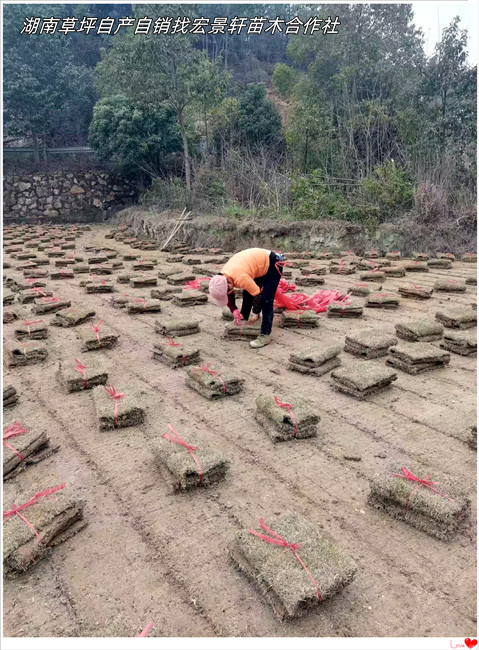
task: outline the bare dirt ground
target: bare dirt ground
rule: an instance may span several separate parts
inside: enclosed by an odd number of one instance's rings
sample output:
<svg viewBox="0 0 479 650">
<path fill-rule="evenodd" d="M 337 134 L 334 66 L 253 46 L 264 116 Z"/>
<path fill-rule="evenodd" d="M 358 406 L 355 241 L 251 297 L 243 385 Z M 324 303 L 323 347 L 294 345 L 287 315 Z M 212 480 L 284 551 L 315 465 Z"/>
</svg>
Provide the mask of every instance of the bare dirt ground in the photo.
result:
<svg viewBox="0 0 479 650">
<path fill-rule="evenodd" d="M 199 344 L 204 362 L 232 366 L 246 381 L 242 394 L 211 403 L 185 386 L 185 370 L 172 370 L 152 359 L 155 314 L 130 315 L 110 306 L 111 295 L 87 295 L 79 283 L 85 273 L 70 280 L 46 281 L 55 296 L 72 299 L 72 306 L 90 306 L 96 310 L 95 322 L 101 319 L 120 334 L 120 344 L 112 350 L 80 354 L 75 329 L 49 327 L 49 356 L 45 363 L 5 371 L 4 379 L 19 390 L 19 403 L 4 413 L 7 420 L 20 420 L 26 427 L 44 427 L 60 451 L 12 479 L 19 489 L 35 492 L 65 481 L 85 500 L 88 526 L 21 577 L 4 582 L 4 636 L 136 636 L 150 619 L 156 624 L 149 636 L 476 636 L 476 453 L 465 443 L 468 427 L 475 423 L 476 360 L 452 354 L 450 367 L 413 377 L 399 371 L 393 388 L 363 403 L 332 390 L 328 374 L 318 379 L 286 370 L 289 354 L 307 341 L 342 343 L 346 334 L 372 325 L 393 334 L 396 322 L 434 313 L 451 301 L 467 306 L 476 301 L 475 286 L 459 297 L 438 293 L 424 303 L 403 299 L 397 311 L 366 309 L 362 320 L 329 319 L 322 313 L 318 330 L 274 330 L 274 343 L 256 352 L 244 342 L 226 342 L 221 338 L 225 325 L 219 308 L 212 303 L 184 309 L 162 301 L 163 314 L 200 317 L 202 332 L 182 340 Z M 358 561 L 356 578 L 344 592 L 298 621 L 280 623 L 251 584 L 228 563 L 228 545 L 239 528 L 256 527 L 261 516 L 266 522 L 294 510 L 317 524 L 327 538 Z M 473 502 L 469 527 L 448 545 L 366 505 L 370 476 L 394 459 L 427 461 L 439 471 L 454 474 Z M 110 381 L 118 391 L 133 378 L 147 390 L 147 419 L 141 427 L 100 432 L 90 391 L 66 394 L 55 380 L 57 364 L 99 355 L 110 363 Z M 175 495 L 162 479 L 148 448 L 148 440 L 165 432 L 169 422 L 181 433 L 196 431 L 232 462 L 225 481 L 214 487 Z M 272 392 L 286 401 L 290 392 L 301 391 L 321 415 L 317 438 L 274 445 L 254 418 L 255 399 L 259 391 Z M 476 273 L 476 265 L 455 262 L 452 269 L 410 274 L 405 278 L 387 279 L 382 289 L 396 292 L 399 285 L 409 279 L 430 287 L 439 276 L 465 277 Z M 77 252 L 84 255 L 84 245 L 110 246 L 122 254 L 132 250 L 126 245 L 104 238 L 107 228 L 95 227 L 77 239 Z M 327 275 L 321 288 L 346 290 L 356 276 Z M 149 298 L 149 289 L 135 290 L 119 284 L 117 290 Z M 165 254 L 149 251 L 139 254 L 164 261 Z M 359 363 L 354 357 L 342 352 L 343 365 Z M 4 338 L 13 338 L 14 324 L 4 325 Z M 8 277 L 21 278 L 21 270 L 3 270 Z M 360 455 L 360 462 L 345 460 L 343 456 Z M 384 365 L 384 358 L 366 363 Z"/>
</svg>

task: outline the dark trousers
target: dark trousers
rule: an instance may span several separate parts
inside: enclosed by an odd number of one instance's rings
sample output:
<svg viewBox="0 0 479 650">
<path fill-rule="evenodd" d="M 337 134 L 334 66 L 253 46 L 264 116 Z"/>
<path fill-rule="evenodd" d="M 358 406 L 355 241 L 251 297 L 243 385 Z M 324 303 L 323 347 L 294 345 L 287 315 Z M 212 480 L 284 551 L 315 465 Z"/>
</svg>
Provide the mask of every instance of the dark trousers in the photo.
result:
<svg viewBox="0 0 479 650">
<path fill-rule="evenodd" d="M 267 273 L 263 276 L 254 279 L 257 285 L 262 288 L 260 304 L 263 316 L 262 319 L 261 334 L 267 335 L 271 334 L 274 311 L 273 302 L 274 304 L 274 298 L 282 273 L 278 271 L 281 267 L 276 268 L 276 263 L 281 259 L 275 252 L 270 252 L 270 263 Z M 251 310 L 253 306 L 254 299 L 249 292 L 243 289 L 243 296 L 241 313 L 245 321 L 249 319 Z"/>
</svg>

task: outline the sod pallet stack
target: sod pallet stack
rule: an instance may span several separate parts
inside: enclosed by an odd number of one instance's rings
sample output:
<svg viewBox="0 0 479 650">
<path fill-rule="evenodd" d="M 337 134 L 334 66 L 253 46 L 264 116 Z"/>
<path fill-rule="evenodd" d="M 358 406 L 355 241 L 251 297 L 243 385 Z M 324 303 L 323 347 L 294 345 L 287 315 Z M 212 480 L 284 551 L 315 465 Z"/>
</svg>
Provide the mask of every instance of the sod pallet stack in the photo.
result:
<svg viewBox="0 0 479 650">
<path fill-rule="evenodd" d="M 356 333 L 346 336 L 345 342 L 344 351 L 361 358 L 370 359 L 386 356 L 390 347 L 398 343 L 397 338 L 388 334 L 381 330 L 368 329 L 362 330 Z"/>
<path fill-rule="evenodd" d="M 18 394 L 16 389 L 12 385 L 8 384 L 4 384 L 3 391 L 3 408 L 11 407 L 15 405 L 18 401 Z"/>
<path fill-rule="evenodd" d="M 50 553 L 51 549 L 81 530 L 86 525 L 83 519 L 84 503 L 73 496 L 69 486 L 62 484 L 49 488 L 32 489 L 18 493 L 13 484 L 5 486 L 4 494 L 3 559 L 5 576 L 11 578 L 26 571 L 33 565 Z M 31 528 L 17 515 L 17 511 L 29 521 Z"/>
<path fill-rule="evenodd" d="M 162 311 L 161 306 L 160 300 L 151 298 L 150 299 L 138 298 L 133 298 L 126 303 L 126 309 L 129 314 L 148 313 L 158 313 Z"/>
<path fill-rule="evenodd" d="M 235 323 L 229 323 L 225 328 L 223 335 L 223 339 L 230 341 L 238 340 L 247 342 L 256 339 L 260 334 L 260 325 L 258 321 L 257 323 L 251 325 L 245 324 L 236 325 Z"/>
<path fill-rule="evenodd" d="M 333 301 L 328 304 L 327 311 L 327 316 L 330 318 L 361 318 L 363 314 L 363 303 L 353 300 L 347 301 Z"/>
<path fill-rule="evenodd" d="M 348 289 L 348 293 L 354 296 L 363 297 L 367 297 L 371 292 L 374 293 L 380 292 L 382 288 L 381 284 L 367 282 L 356 282 L 352 283 Z"/>
<path fill-rule="evenodd" d="M 194 319 L 184 319 L 166 318 L 155 321 L 155 331 L 164 336 L 168 336 L 174 338 L 186 336 L 199 333 L 200 332 L 199 321 Z"/>
<path fill-rule="evenodd" d="M 153 358 L 160 361 L 169 367 L 175 369 L 195 364 L 201 363 L 200 350 L 196 346 L 175 342 L 172 338 L 168 341 L 164 342 L 154 343 L 153 354 Z"/>
<path fill-rule="evenodd" d="M 113 385 L 107 386 L 98 386 L 94 388 L 92 392 L 100 429 L 101 431 L 138 425 L 143 423 L 145 419 L 145 410 L 143 404 L 144 391 L 132 383 L 116 390 Z"/>
<path fill-rule="evenodd" d="M 36 319 L 31 321 L 27 318 L 15 325 L 14 334 L 17 340 L 37 340 L 46 339 L 48 336 L 48 327 L 42 319 Z"/>
<path fill-rule="evenodd" d="M 415 343 L 401 343 L 390 348 L 389 353 L 390 355 L 386 361 L 386 364 L 393 367 L 413 375 L 439 368 L 443 368 L 449 364 L 450 360 L 450 353 L 442 351 L 437 347 L 425 342 Z"/>
<path fill-rule="evenodd" d="M 371 480 L 371 489 L 368 501 L 369 505 L 385 512 L 396 519 L 402 520 L 418 529 L 444 541 L 450 541 L 457 533 L 470 508 L 470 501 L 462 491 L 460 473 L 455 477 L 441 476 L 434 469 L 410 463 L 395 462 L 390 464 L 386 471 L 377 474 Z"/>
<path fill-rule="evenodd" d="M 260 519 L 258 532 L 252 529 L 239 531 L 230 546 L 230 556 L 234 564 L 257 588 L 280 620 L 292 619 L 303 616 L 330 598 L 336 596 L 353 580 L 356 570 L 355 562 L 321 536 L 315 525 L 298 514 L 292 513 L 267 523 Z"/>
<path fill-rule="evenodd" d="M 305 310 L 303 311 L 299 310 L 297 311 L 284 311 L 279 321 L 279 326 L 285 328 L 303 328 L 307 329 L 319 327 L 319 315 L 313 310 Z"/>
<path fill-rule="evenodd" d="M 453 331 L 444 333 L 443 341 L 440 345 L 440 347 L 450 352 L 463 356 L 477 356 L 477 336 L 467 332 L 456 332 Z"/>
<path fill-rule="evenodd" d="M 192 289 L 193 290 L 186 290 L 181 293 L 175 294 L 172 300 L 173 304 L 181 307 L 185 307 L 199 305 L 203 304 L 208 302 L 208 295 L 201 291 Z"/>
<path fill-rule="evenodd" d="M 363 400 L 371 396 L 388 389 L 397 378 L 397 374 L 384 366 L 377 366 L 365 361 L 353 367 L 344 367 L 333 370 L 331 377 L 332 379 L 331 386 L 339 391 L 354 397 L 359 400 Z"/>
<path fill-rule="evenodd" d="M 341 365 L 341 361 L 338 355 L 341 351 L 341 346 L 327 346 L 314 344 L 316 345 L 301 349 L 292 353 L 289 358 L 288 369 L 304 374 L 314 375 L 319 377 Z"/>
<path fill-rule="evenodd" d="M 203 366 L 194 366 L 187 369 L 186 385 L 193 389 L 204 397 L 210 400 L 214 400 L 237 394 L 242 390 L 244 383 L 244 379 L 240 378 L 232 371 L 224 371 L 220 369 L 211 368 L 209 362 Z"/>
<path fill-rule="evenodd" d="M 37 429 L 22 425 L 22 423 L 15 421 L 8 424 L 5 428 L 3 434 L 3 481 L 12 478 L 29 465 L 36 464 L 56 451 L 56 448 L 49 447 L 49 437 L 46 431 Z"/>
<path fill-rule="evenodd" d="M 96 386 L 107 384 L 108 376 L 108 372 L 103 362 L 99 361 L 89 360 L 85 363 L 75 358 L 69 363 L 64 363 L 60 362 L 57 371 L 57 378 L 61 386 L 68 392 L 73 392 L 92 389 Z"/>
<path fill-rule="evenodd" d="M 447 328 L 462 329 L 468 329 L 477 326 L 477 311 L 470 309 L 459 308 L 454 309 L 454 308 L 436 311 L 435 319 Z"/>
<path fill-rule="evenodd" d="M 156 462 L 167 470 L 169 481 L 174 491 L 184 491 L 202 487 L 206 487 L 216 484 L 224 479 L 230 464 L 219 451 L 209 445 L 194 432 L 181 430 L 181 433 L 168 424 L 169 431 L 154 439 L 149 446 Z"/>
<path fill-rule="evenodd" d="M 72 308 L 70 309 L 66 309 L 56 313 L 50 324 L 55 326 L 64 327 L 74 327 L 90 320 L 95 316 L 95 310 L 88 308 Z"/>
<path fill-rule="evenodd" d="M 22 341 L 8 340 L 5 345 L 5 361 L 8 367 L 14 367 L 23 366 L 40 363 L 46 359 L 48 355 L 48 350 L 46 346 L 43 342 L 29 341 Z"/>
<path fill-rule="evenodd" d="M 320 419 L 303 397 L 296 395 L 288 396 L 288 400 L 284 401 L 275 395 L 260 394 L 256 400 L 256 407 L 255 418 L 261 425 L 274 443 L 317 436 L 317 425 Z"/>
<path fill-rule="evenodd" d="M 403 285 L 398 288 L 399 293 L 402 297 L 415 299 L 420 300 L 431 299 L 433 292 L 433 288 L 430 289 L 418 284 L 414 283 L 408 283 L 410 284 Z"/>
<path fill-rule="evenodd" d="M 430 268 L 434 268 L 449 269 L 452 267 L 452 262 L 450 259 L 444 258 L 432 258 L 427 262 L 427 266 Z"/>
<path fill-rule="evenodd" d="M 101 321 L 96 325 L 92 325 L 88 328 L 83 328 L 77 331 L 77 336 L 81 342 L 81 351 L 86 352 L 96 350 L 110 349 L 117 345 L 119 337 L 119 335 Z"/>
<path fill-rule="evenodd" d="M 371 308 L 396 309 L 399 307 L 399 299 L 395 295 L 386 293 L 370 293 L 366 299 L 366 307 Z"/>
<path fill-rule="evenodd" d="M 445 278 L 443 279 L 438 279 L 434 285 L 434 290 L 438 292 L 453 292 L 462 293 L 466 291 L 466 285 L 464 281 L 451 278 Z"/>
<path fill-rule="evenodd" d="M 434 321 L 429 321 L 425 319 L 420 319 L 416 320 L 395 324 L 396 334 L 399 338 L 411 342 L 428 342 L 442 339 L 444 328 L 441 324 Z"/>
</svg>

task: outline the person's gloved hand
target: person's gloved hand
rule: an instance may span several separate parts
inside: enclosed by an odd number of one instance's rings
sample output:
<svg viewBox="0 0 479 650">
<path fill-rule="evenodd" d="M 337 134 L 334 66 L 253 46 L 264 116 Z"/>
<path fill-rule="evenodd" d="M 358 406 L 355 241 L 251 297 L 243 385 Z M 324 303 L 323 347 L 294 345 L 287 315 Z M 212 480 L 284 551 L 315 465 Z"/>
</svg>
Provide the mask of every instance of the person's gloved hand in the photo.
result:
<svg viewBox="0 0 479 650">
<path fill-rule="evenodd" d="M 251 324 L 255 322 L 259 319 L 259 314 L 252 313 L 248 321 L 249 324 Z"/>
<path fill-rule="evenodd" d="M 243 319 L 243 317 L 238 309 L 235 309 L 233 312 L 233 316 L 235 324 L 236 324 L 238 327 Z"/>
</svg>

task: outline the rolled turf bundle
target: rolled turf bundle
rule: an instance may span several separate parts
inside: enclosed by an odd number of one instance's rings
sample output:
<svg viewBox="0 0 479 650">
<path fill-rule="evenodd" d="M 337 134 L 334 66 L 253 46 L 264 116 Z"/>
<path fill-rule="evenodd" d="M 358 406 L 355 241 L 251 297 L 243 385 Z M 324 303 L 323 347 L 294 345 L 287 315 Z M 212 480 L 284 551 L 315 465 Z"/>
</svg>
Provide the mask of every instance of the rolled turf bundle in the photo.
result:
<svg viewBox="0 0 479 650">
<path fill-rule="evenodd" d="M 232 373 L 218 371 L 210 368 L 209 363 L 202 366 L 194 366 L 187 369 L 186 385 L 199 393 L 208 399 L 213 400 L 237 394 L 242 390 L 245 381 Z"/>
<path fill-rule="evenodd" d="M 232 313 L 228 307 L 224 307 L 222 310 L 222 319 L 228 321 L 233 321 L 234 319 Z"/>
<path fill-rule="evenodd" d="M 129 284 L 132 277 L 134 277 L 133 274 L 129 273 L 130 274 L 122 274 L 117 277 L 117 282 L 123 284 Z"/>
<path fill-rule="evenodd" d="M 465 281 L 465 284 L 468 285 L 477 286 L 477 276 L 468 276 Z"/>
<path fill-rule="evenodd" d="M 331 263 L 331 265 L 329 268 L 329 272 L 333 274 L 349 275 L 354 274 L 356 269 L 356 265 L 352 264 Z"/>
<path fill-rule="evenodd" d="M 369 272 L 362 273 L 360 274 L 360 278 L 361 282 L 372 282 L 383 281 L 385 278 L 385 272 L 383 271 L 367 271 Z"/>
<path fill-rule="evenodd" d="M 354 367 L 344 367 L 333 370 L 331 375 L 332 379 L 331 386 L 337 390 L 352 396 L 360 400 L 363 400 L 370 396 L 374 395 L 391 387 L 393 381 L 397 380 L 397 374 L 393 371 L 383 366 L 377 366 L 365 362 L 356 364 Z"/>
<path fill-rule="evenodd" d="M 110 304 L 114 307 L 122 309 L 126 308 L 126 306 L 131 299 L 128 294 L 124 295 L 118 296 L 113 296 L 111 300 Z"/>
<path fill-rule="evenodd" d="M 30 339 L 35 340 L 46 339 L 48 336 L 48 326 L 40 319 L 31 321 L 26 318 L 23 321 L 18 323 L 14 330 L 14 334 L 18 340 Z"/>
<path fill-rule="evenodd" d="M 370 359 L 386 356 L 390 347 L 398 343 L 398 339 L 380 330 L 369 330 L 362 330 L 356 333 L 346 336 L 344 351 L 359 357 Z"/>
<path fill-rule="evenodd" d="M 102 264 L 100 265 L 94 265 L 90 266 L 90 272 L 91 274 L 100 275 L 112 275 L 114 270 L 112 265 Z"/>
<path fill-rule="evenodd" d="M 154 270 L 154 266 L 156 266 L 150 261 L 138 261 L 133 263 L 133 267 L 132 267 L 134 271 L 149 271 Z"/>
<path fill-rule="evenodd" d="M 302 397 L 295 395 L 287 403 L 282 401 L 275 395 L 268 395 L 260 394 L 256 400 L 256 407 L 255 418 L 263 427 L 274 443 L 296 439 L 315 437 L 317 433 L 317 424 L 321 418 L 316 414 Z"/>
<path fill-rule="evenodd" d="M 54 266 L 62 268 L 68 266 L 72 266 L 76 264 L 76 260 L 73 258 L 64 258 L 66 259 L 61 259 L 55 260 Z"/>
<path fill-rule="evenodd" d="M 13 304 L 13 303 L 15 299 L 15 293 L 5 292 L 3 294 L 3 305 L 8 305 Z"/>
<path fill-rule="evenodd" d="M 18 394 L 16 390 L 12 385 L 6 384 L 3 388 L 3 408 L 9 407 L 15 405 L 18 400 Z"/>
<path fill-rule="evenodd" d="M 327 316 L 331 318 L 360 318 L 363 314 L 363 305 L 357 301 L 344 302 L 342 301 L 331 301 L 327 308 Z"/>
<path fill-rule="evenodd" d="M 118 343 L 119 335 L 110 328 L 104 325 L 102 320 L 96 325 L 92 325 L 88 328 L 83 328 L 77 331 L 77 337 L 82 341 L 81 350 L 82 352 L 107 349 L 111 349 Z"/>
<path fill-rule="evenodd" d="M 452 268 L 452 262 L 450 259 L 440 258 L 431 258 L 427 263 L 428 267 L 431 268 L 435 268 L 448 269 Z"/>
<path fill-rule="evenodd" d="M 180 267 L 160 267 L 157 272 L 158 277 L 161 279 L 166 279 L 171 276 L 180 274 L 184 270 Z"/>
<path fill-rule="evenodd" d="M 222 454 L 199 438 L 196 434 L 181 432 L 181 435 L 168 423 L 169 432 L 152 441 L 150 448 L 156 462 L 167 469 L 174 490 L 181 491 L 210 486 L 224 479 L 230 463 L 225 460 Z"/>
<path fill-rule="evenodd" d="M 448 332 L 443 334 L 445 335 L 440 347 L 446 350 L 462 356 L 477 356 L 477 339 L 475 335 L 463 332 Z"/>
<path fill-rule="evenodd" d="M 374 249 L 370 249 L 372 250 L 365 251 L 365 253 L 364 254 L 367 259 L 376 259 L 379 257 L 379 253 L 378 250 Z"/>
<path fill-rule="evenodd" d="M 161 312 L 161 302 L 157 299 L 152 299 L 134 298 L 128 302 L 126 306 L 127 310 L 129 314 L 150 312 L 156 313 Z"/>
<path fill-rule="evenodd" d="M 376 262 L 370 259 L 360 259 L 357 264 L 357 268 L 358 270 L 369 271 L 373 271 L 377 270 L 378 266 Z"/>
<path fill-rule="evenodd" d="M 440 323 L 423 319 L 419 319 L 417 320 L 396 324 L 395 326 L 396 334 L 399 338 L 411 342 L 428 342 L 442 339 L 444 328 Z"/>
<path fill-rule="evenodd" d="M 378 292 L 382 290 L 382 285 L 378 284 L 361 282 L 354 282 L 348 289 L 348 293 L 351 293 L 351 295 L 359 297 L 364 297 L 368 296 L 372 292 Z"/>
<path fill-rule="evenodd" d="M 70 279 L 74 278 L 74 274 L 73 270 L 69 269 L 65 269 L 61 268 L 62 269 L 55 269 L 50 271 L 50 278 L 55 280 L 66 279 Z"/>
<path fill-rule="evenodd" d="M 47 291 L 43 289 L 42 291 L 36 291 L 32 289 L 28 289 L 19 292 L 18 297 L 18 301 L 22 304 L 27 304 L 32 303 L 41 296 L 46 297 L 52 297 L 53 293 L 51 291 Z"/>
<path fill-rule="evenodd" d="M 142 396 L 144 392 L 132 385 L 125 386 L 122 390 L 117 391 L 112 385 L 108 386 L 96 386 L 92 391 L 95 407 L 99 422 L 99 428 L 101 431 L 133 426 L 136 426 L 143 423 L 145 418 L 145 409 L 141 406 Z"/>
<path fill-rule="evenodd" d="M 462 255 L 462 261 L 468 263 L 477 263 L 477 254 L 471 253 L 470 254 L 469 252 Z"/>
<path fill-rule="evenodd" d="M 433 288 L 429 289 L 423 286 L 413 283 L 403 285 L 398 288 L 399 294 L 403 297 L 410 298 L 418 300 L 422 300 L 431 298 L 433 293 Z"/>
<path fill-rule="evenodd" d="M 67 392 L 74 392 L 91 389 L 100 385 L 105 385 L 108 379 L 108 373 L 102 362 L 87 360 L 89 361 L 85 364 L 75 358 L 72 362 L 63 365 L 60 361 L 57 372 L 57 378 L 59 382 Z"/>
<path fill-rule="evenodd" d="M 49 273 L 48 269 L 36 268 L 29 268 L 23 270 L 23 276 L 29 278 L 37 278 L 48 277 Z"/>
<path fill-rule="evenodd" d="M 6 363 L 8 367 L 13 367 L 29 365 L 39 363 L 45 360 L 48 355 L 48 351 L 46 346 L 43 343 L 31 341 L 8 341 L 5 345 L 7 354 L 6 355 Z"/>
<path fill-rule="evenodd" d="M 303 311 L 284 311 L 279 322 L 279 326 L 285 328 L 315 328 L 319 326 L 319 315 L 313 310 L 305 310 Z"/>
<path fill-rule="evenodd" d="M 171 300 L 177 294 L 182 292 L 182 287 L 160 287 L 162 288 L 151 289 L 150 294 L 151 298 L 162 300 L 166 300 L 164 301 Z"/>
<path fill-rule="evenodd" d="M 260 334 L 260 322 L 249 326 L 245 321 L 245 324 L 236 325 L 234 322 L 226 325 L 223 335 L 223 339 L 231 341 L 236 340 L 241 340 L 247 342 L 256 339 Z"/>
<path fill-rule="evenodd" d="M 326 266 L 312 266 L 308 268 L 303 268 L 300 272 L 302 276 L 308 276 L 312 275 L 319 276 L 326 275 L 327 270 Z"/>
<path fill-rule="evenodd" d="M 107 293 L 113 293 L 114 289 L 114 286 L 111 280 L 100 280 L 96 281 L 91 281 L 84 285 L 86 290 L 86 294 Z"/>
<path fill-rule="evenodd" d="M 87 258 L 88 264 L 90 265 L 94 265 L 106 263 L 108 262 L 108 259 L 106 255 L 99 254 L 97 255 L 93 255 Z"/>
<path fill-rule="evenodd" d="M 318 606 L 324 601 L 337 595 L 353 580 L 356 570 L 355 562 L 319 535 L 315 525 L 299 515 L 292 513 L 272 522 L 270 528 L 260 519 L 261 534 L 250 529 L 237 533 L 229 549 L 231 559 L 235 566 L 254 584 L 265 599 L 271 606 L 276 616 L 281 620 L 291 619 L 301 617 Z"/>
<path fill-rule="evenodd" d="M 164 342 L 154 343 L 153 358 L 160 361 L 171 368 L 175 369 L 195 364 L 201 363 L 200 351 L 198 347 L 175 342 L 172 338 L 168 341 Z"/>
<path fill-rule="evenodd" d="M 3 551 L 4 573 L 5 577 L 13 577 L 24 572 L 48 554 L 51 548 L 66 540 L 84 527 L 83 516 L 84 503 L 73 498 L 70 490 L 65 483 L 33 494 L 29 493 L 18 494 L 13 486 L 7 485 L 4 490 L 3 537 Z M 24 519 L 28 520 L 28 526 Z"/>
<path fill-rule="evenodd" d="M 193 256 L 185 256 L 181 259 L 183 263 L 190 266 L 194 265 L 201 264 L 201 258 Z"/>
<path fill-rule="evenodd" d="M 434 290 L 440 292 L 458 292 L 458 293 L 466 291 L 466 286 L 465 282 L 461 280 L 457 280 L 450 278 L 445 278 L 443 279 L 438 279 L 435 283 Z"/>
<path fill-rule="evenodd" d="M 371 293 L 367 296 L 365 306 L 369 308 L 397 309 L 399 305 L 399 298 L 398 298 L 392 294 L 382 293 Z"/>
<path fill-rule="evenodd" d="M 401 259 L 401 253 L 398 251 L 391 251 L 386 253 L 386 259 L 393 260 L 397 260 Z"/>
<path fill-rule="evenodd" d="M 181 254 L 171 254 L 166 256 L 166 262 L 174 263 L 177 262 L 181 262 L 183 259 L 183 255 Z"/>
<path fill-rule="evenodd" d="M 47 257 L 38 257 L 35 259 L 35 263 L 37 267 L 42 266 L 46 266 L 50 264 L 51 260 Z M 66 260 L 57 260 L 56 263 L 58 262 L 63 263 L 61 262 L 66 262 Z"/>
<path fill-rule="evenodd" d="M 66 327 L 74 327 L 80 324 L 82 324 L 94 317 L 96 312 L 89 308 L 69 308 L 56 313 L 50 324 L 55 326 Z"/>
<path fill-rule="evenodd" d="M 6 324 L 13 322 L 19 318 L 19 316 L 17 312 L 17 310 L 7 310 L 3 309 L 3 323 Z"/>
<path fill-rule="evenodd" d="M 191 273 L 176 273 L 178 274 L 171 275 L 167 277 L 167 284 L 177 286 L 181 286 L 190 281 L 195 280 L 196 276 Z"/>
<path fill-rule="evenodd" d="M 192 319 L 164 319 L 164 320 L 155 320 L 155 331 L 164 336 L 168 336 L 174 338 L 200 333 L 199 321 Z"/>
<path fill-rule="evenodd" d="M 427 533 L 444 541 L 448 541 L 456 535 L 463 521 L 469 513 L 470 503 L 460 486 L 460 481 L 457 477 L 441 476 L 434 470 L 428 467 L 421 466 L 417 463 L 411 464 L 395 462 L 390 464 L 386 471 L 375 475 L 371 480 L 371 489 L 368 499 L 368 504 Z"/>
<path fill-rule="evenodd" d="M 413 375 L 439 368 L 442 368 L 448 365 L 450 361 L 450 354 L 447 352 L 443 352 L 437 347 L 426 342 L 412 343 L 408 342 L 404 343 L 400 343 L 390 348 L 388 357 L 386 364 Z"/>
<path fill-rule="evenodd" d="M 451 253 L 447 253 L 437 252 L 436 254 L 436 258 L 443 259 L 448 259 L 452 261 L 455 261 L 456 259 L 455 255 Z"/>
<path fill-rule="evenodd" d="M 385 267 L 383 268 L 384 274 L 388 277 L 403 277 L 407 274 L 403 266 L 391 266 L 389 267 Z"/>
<path fill-rule="evenodd" d="M 341 365 L 341 360 L 337 357 L 341 351 L 341 346 L 319 346 L 315 345 L 300 350 L 291 354 L 289 358 L 288 369 L 304 374 L 321 376 Z"/>
<path fill-rule="evenodd" d="M 309 275 L 307 276 L 298 276 L 294 282 L 299 286 L 314 286 L 325 283 L 325 278 L 315 275 Z"/>
<path fill-rule="evenodd" d="M 185 307 L 192 306 L 202 304 L 208 302 L 208 295 L 198 290 L 186 290 L 181 293 L 176 294 L 171 301 L 176 305 L 181 307 Z"/>
<path fill-rule="evenodd" d="M 75 274 L 84 274 L 89 273 L 90 269 L 89 265 L 87 264 L 76 264 L 73 266 L 73 270 Z"/>
<path fill-rule="evenodd" d="M 157 278 L 154 276 L 141 275 L 139 276 L 134 276 L 130 278 L 130 286 L 134 287 L 157 286 Z"/>
<path fill-rule="evenodd" d="M 447 328 L 462 329 L 468 329 L 477 325 L 477 312 L 473 309 L 462 309 L 458 308 L 458 309 L 443 310 L 436 312 L 435 319 Z"/>
<path fill-rule="evenodd" d="M 413 272 L 429 272 L 428 262 L 414 261 L 406 261 L 403 265 L 404 271 Z"/>
<path fill-rule="evenodd" d="M 3 481 L 12 478 L 30 464 L 35 464 L 52 454 L 56 449 L 52 448 L 48 449 L 49 439 L 45 431 L 33 431 L 29 428 L 24 428 L 20 422 L 13 422 L 6 427 L 3 433 Z"/>
<path fill-rule="evenodd" d="M 413 252 L 412 255 L 413 260 L 420 261 L 428 261 L 430 258 L 429 254 L 417 252 Z"/>
</svg>

